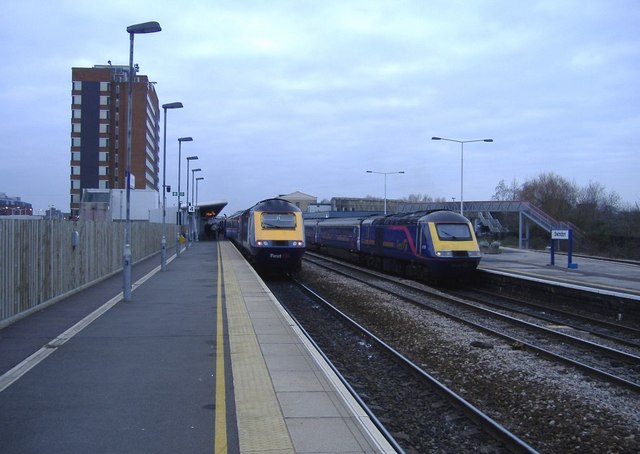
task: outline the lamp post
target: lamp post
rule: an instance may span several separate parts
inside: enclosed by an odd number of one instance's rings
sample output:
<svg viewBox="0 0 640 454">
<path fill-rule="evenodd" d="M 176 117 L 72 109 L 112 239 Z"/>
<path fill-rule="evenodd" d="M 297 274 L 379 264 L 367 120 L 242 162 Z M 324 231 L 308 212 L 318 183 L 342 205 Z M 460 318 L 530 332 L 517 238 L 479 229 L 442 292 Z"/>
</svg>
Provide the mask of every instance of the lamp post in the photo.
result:
<svg viewBox="0 0 640 454">
<path fill-rule="evenodd" d="M 190 156 L 186 158 L 187 162 L 187 176 L 186 181 L 187 179 L 186 199 L 186 205 L 187 211 L 188 213 L 189 203 L 189 177 L 188 179 L 189 173 L 189 169 L 190 161 L 199 159 L 198 158 L 198 156 Z"/>
<path fill-rule="evenodd" d="M 463 167 L 464 145 L 465 143 L 478 142 L 493 142 L 493 139 L 484 139 L 462 140 L 452 139 L 448 138 L 436 137 L 432 137 L 432 140 L 441 140 L 453 142 L 460 143 L 461 147 L 461 180 L 460 184 L 461 188 L 460 205 L 460 214 L 463 215 L 463 203 L 464 199 L 463 194 Z"/>
<path fill-rule="evenodd" d="M 204 177 L 197 177 L 196 179 L 196 183 L 195 200 L 195 206 L 198 206 L 198 182 L 205 179 Z"/>
<path fill-rule="evenodd" d="M 173 103 L 163 104 L 162 107 L 164 110 L 164 120 L 163 143 L 163 179 L 162 190 L 163 194 L 162 213 L 162 233 L 163 231 L 161 242 L 161 271 L 166 271 L 166 250 L 167 246 L 166 235 L 166 188 L 167 190 L 166 181 L 166 141 L 167 119 L 167 109 L 174 109 L 183 108 L 183 104 L 180 102 L 175 102 Z"/>
<path fill-rule="evenodd" d="M 186 196 L 186 205 L 187 227 L 187 241 L 191 240 L 190 239 L 190 233 L 191 229 L 190 225 L 190 221 L 189 206 L 190 206 L 189 199 L 189 169 L 190 161 L 199 159 L 196 155 L 185 158 L 187 159 L 187 168 L 186 179 L 187 183 Z M 187 245 L 188 247 L 188 242 Z"/>
<path fill-rule="evenodd" d="M 194 180 L 195 176 L 195 172 L 199 172 L 203 169 L 198 168 L 196 169 L 192 169 L 191 172 L 192 172 L 191 199 L 193 207 L 193 215 L 190 215 L 190 220 L 189 224 L 190 228 L 190 238 L 193 242 L 195 235 L 195 228 L 192 228 L 192 224 L 195 224 L 195 200 L 194 196 L 195 182 Z"/>
<path fill-rule="evenodd" d="M 131 144 L 132 122 L 132 96 L 134 72 L 133 62 L 134 48 L 134 34 L 141 34 L 152 33 L 161 31 L 160 25 L 156 22 L 147 22 L 128 26 L 126 29 L 130 36 L 129 62 L 128 85 L 127 108 L 127 135 L 126 158 L 126 173 L 125 178 L 126 190 L 126 218 L 124 236 L 123 263 L 123 297 L 124 301 L 131 301 L 131 270 L 132 260 L 130 230 L 130 186 L 131 164 Z"/>
<path fill-rule="evenodd" d="M 196 219 L 200 218 L 199 217 L 198 195 L 198 185 L 199 181 L 204 180 L 204 177 L 197 177 L 195 183 L 195 187 L 196 191 L 195 192 L 195 208 L 197 211 L 198 218 L 197 216 Z M 198 243 L 199 239 L 199 224 L 198 227 L 195 231 L 195 238 Z"/>
<path fill-rule="evenodd" d="M 182 224 L 182 220 L 181 199 L 180 201 L 181 193 L 181 146 L 182 142 L 186 142 L 193 141 L 193 137 L 182 137 L 178 138 L 179 146 L 178 172 L 178 209 L 177 220 L 178 227 L 176 237 L 176 256 L 179 257 L 180 253 L 180 227 Z"/>
<path fill-rule="evenodd" d="M 386 184 L 387 179 L 387 175 L 394 174 L 402 174 L 406 173 L 404 171 L 386 172 L 380 172 L 368 170 L 367 169 L 366 173 L 379 174 L 384 175 L 384 213 L 386 216 L 387 212 L 387 182 Z"/>
</svg>

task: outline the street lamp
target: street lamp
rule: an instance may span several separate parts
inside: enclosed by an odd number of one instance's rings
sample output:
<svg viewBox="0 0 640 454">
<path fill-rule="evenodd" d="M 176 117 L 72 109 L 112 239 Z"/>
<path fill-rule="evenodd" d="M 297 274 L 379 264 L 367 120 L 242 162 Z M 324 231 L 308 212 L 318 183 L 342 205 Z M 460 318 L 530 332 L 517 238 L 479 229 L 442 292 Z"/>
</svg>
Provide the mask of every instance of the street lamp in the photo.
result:
<svg viewBox="0 0 640 454">
<path fill-rule="evenodd" d="M 131 163 L 131 144 L 132 122 L 132 95 L 134 72 L 133 62 L 134 48 L 134 34 L 141 34 L 152 33 L 161 31 L 160 25 L 156 22 L 147 22 L 128 26 L 126 29 L 130 36 L 129 62 L 128 83 L 127 112 L 127 126 L 126 167 L 125 183 L 126 185 L 126 219 L 124 237 L 123 262 L 123 297 L 124 301 L 131 301 L 131 271 L 132 259 L 130 233 L 130 185 Z"/>
<path fill-rule="evenodd" d="M 188 213 L 189 203 L 189 177 L 188 179 L 190 161 L 194 160 L 198 160 L 198 156 L 190 156 L 186 158 L 187 162 L 187 176 L 186 181 L 187 179 L 186 199 L 186 205 L 187 211 Z"/>
<path fill-rule="evenodd" d="M 387 175 L 394 174 L 402 174 L 406 173 L 404 171 L 388 172 L 380 172 L 368 170 L 367 169 L 366 173 L 379 174 L 384 175 L 384 213 L 386 216 L 387 212 L 387 182 L 386 184 L 387 179 Z"/>
<path fill-rule="evenodd" d="M 204 177 L 197 177 L 196 180 L 196 184 L 195 201 L 195 206 L 198 206 L 198 182 L 205 179 Z"/>
<path fill-rule="evenodd" d="M 201 168 L 191 169 L 192 174 L 192 178 L 191 197 L 192 203 L 195 207 L 195 199 L 194 195 L 195 183 L 194 185 L 195 172 L 199 172 L 203 170 Z"/>
<path fill-rule="evenodd" d="M 197 214 L 199 218 L 198 196 L 198 185 L 199 181 L 204 180 L 204 177 L 197 177 L 195 183 L 195 187 L 196 191 L 195 192 L 195 208 L 197 211 L 198 209 Z M 195 240 L 199 242 L 199 224 L 198 227 L 195 231 Z"/>
<path fill-rule="evenodd" d="M 193 240 L 194 238 L 195 226 L 192 226 L 192 224 L 195 224 L 195 204 L 194 191 L 195 185 L 194 180 L 195 176 L 195 172 L 199 172 L 203 170 L 200 168 L 190 170 L 192 174 L 191 195 L 191 200 L 193 208 L 193 215 L 190 214 L 190 220 L 189 224 L 190 228 L 190 239 Z"/>
<path fill-rule="evenodd" d="M 180 253 L 180 227 L 182 224 L 182 220 L 181 199 L 180 201 L 181 193 L 181 146 L 182 142 L 188 142 L 193 141 L 193 137 L 182 137 L 178 138 L 179 146 L 178 172 L 178 209 L 177 220 L 178 227 L 176 237 L 176 256 L 179 257 Z"/>
<path fill-rule="evenodd" d="M 432 140 L 441 140 L 453 142 L 460 143 L 461 147 L 461 180 L 460 184 L 461 188 L 460 205 L 460 214 L 463 215 L 463 199 L 464 201 L 463 192 L 463 167 L 464 145 L 465 143 L 478 142 L 493 142 L 493 139 L 483 139 L 463 140 L 459 140 L 447 138 L 437 137 L 432 137 Z"/>
<path fill-rule="evenodd" d="M 167 119 L 167 109 L 174 109 L 183 108 L 183 104 L 180 102 L 175 102 L 173 103 L 163 104 L 162 107 L 164 110 L 164 122 L 163 145 L 163 179 L 162 190 L 163 194 L 162 213 L 162 221 L 163 231 L 161 242 L 161 270 L 166 272 L 166 250 L 167 246 L 166 237 L 166 192 L 167 188 L 166 183 L 166 141 Z"/>
</svg>

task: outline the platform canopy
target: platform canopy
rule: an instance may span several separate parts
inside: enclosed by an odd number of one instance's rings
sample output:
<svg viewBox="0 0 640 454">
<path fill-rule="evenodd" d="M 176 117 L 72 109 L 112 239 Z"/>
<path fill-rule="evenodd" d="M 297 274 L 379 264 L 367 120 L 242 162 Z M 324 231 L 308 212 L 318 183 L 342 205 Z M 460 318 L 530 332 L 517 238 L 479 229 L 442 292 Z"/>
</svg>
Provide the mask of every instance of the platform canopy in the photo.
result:
<svg viewBox="0 0 640 454">
<path fill-rule="evenodd" d="M 199 203 L 199 212 L 201 218 L 209 218 L 216 217 L 224 208 L 227 204 L 227 201 L 215 201 L 211 202 L 207 202 Z"/>
</svg>

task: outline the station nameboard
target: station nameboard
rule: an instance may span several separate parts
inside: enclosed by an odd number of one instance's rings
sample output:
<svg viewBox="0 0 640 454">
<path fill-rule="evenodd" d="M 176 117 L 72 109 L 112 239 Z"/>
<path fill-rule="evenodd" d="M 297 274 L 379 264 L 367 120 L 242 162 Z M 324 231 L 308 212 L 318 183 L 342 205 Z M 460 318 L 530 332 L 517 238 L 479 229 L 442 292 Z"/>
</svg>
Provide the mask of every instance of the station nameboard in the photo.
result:
<svg viewBox="0 0 640 454">
<path fill-rule="evenodd" d="M 551 239 L 554 240 L 568 240 L 569 238 L 569 230 L 567 229 L 552 229 L 551 234 Z"/>
</svg>

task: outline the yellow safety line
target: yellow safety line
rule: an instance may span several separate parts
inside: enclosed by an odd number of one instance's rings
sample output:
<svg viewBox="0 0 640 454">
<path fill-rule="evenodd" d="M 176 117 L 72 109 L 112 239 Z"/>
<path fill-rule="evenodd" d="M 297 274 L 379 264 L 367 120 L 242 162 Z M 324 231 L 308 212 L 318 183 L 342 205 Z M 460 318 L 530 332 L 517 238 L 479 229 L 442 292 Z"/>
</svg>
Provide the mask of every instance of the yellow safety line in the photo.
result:
<svg viewBox="0 0 640 454">
<path fill-rule="evenodd" d="M 222 305 L 222 282 L 223 276 L 222 272 L 221 251 L 219 243 L 218 246 L 217 300 L 216 337 L 216 377 L 215 416 L 215 430 L 214 453 L 227 453 L 227 432 L 226 409 L 226 390 L 225 379 L 224 356 L 224 323 Z"/>
</svg>

